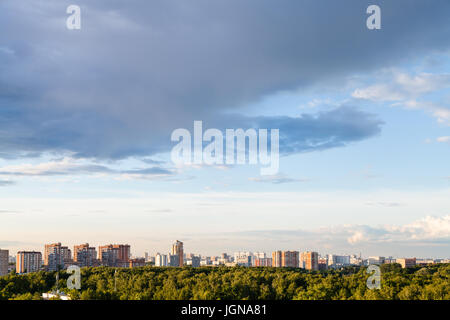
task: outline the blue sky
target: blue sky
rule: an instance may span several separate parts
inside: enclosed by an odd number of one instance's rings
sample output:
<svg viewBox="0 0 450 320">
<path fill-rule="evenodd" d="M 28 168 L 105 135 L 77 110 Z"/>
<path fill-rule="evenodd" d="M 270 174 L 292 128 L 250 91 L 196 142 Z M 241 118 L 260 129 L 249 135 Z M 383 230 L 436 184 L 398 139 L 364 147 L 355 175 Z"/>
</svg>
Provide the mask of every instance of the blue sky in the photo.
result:
<svg viewBox="0 0 450 320">
<path fill-rule="evenodd" d="M 448 257 L 450 250 L 450 174 L 448 162 L 450 155 L 450 2 L 437 0 L 431 7 L 427 1 L 348 1 L 344 4 L 330 1 L 197 1 L 191 4 L 174 1 L 77 1 L 81 8 L 82 30 L 65 29 L 67 1 L 5 1 L 0 3 L 0 247 L 15 250 L 43 248 L 44 243 L 60 241 L 70 246 L 87 241 L 93 245 L 115 242 L 130 242 L 134 255 L 167 250 L 174 239 L 184 240 L 187 251 L 211 254 L 241 250 L 268 251 L 282 249 L 389 256 Z M 176 166 L 170 160 L 171 132 L 178 127 L 192 129 L 194 120 L 203 120 L 205 128 L 278 128 L 280 132 L 280 170 L 276 176 L 261 176 L 259 166 Z M 367 5 L 377 3 L 382 9 L 382 30 L 368 30 L 365 25 Z"/>
</svg>

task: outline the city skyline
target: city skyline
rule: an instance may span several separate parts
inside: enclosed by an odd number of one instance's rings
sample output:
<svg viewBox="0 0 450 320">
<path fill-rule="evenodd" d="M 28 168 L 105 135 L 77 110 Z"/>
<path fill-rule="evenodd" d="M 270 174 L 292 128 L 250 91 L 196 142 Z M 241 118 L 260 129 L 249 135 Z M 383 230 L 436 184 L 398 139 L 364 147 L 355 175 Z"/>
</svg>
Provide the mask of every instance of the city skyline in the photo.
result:
<svg viewBox="0 0 450 320">
<path fill-rule="evenodd" d="M 297 248 L 321 252 L 362 253 L 366 255 L 445 257 L 450 250 L 450 46 L 449 0 L 435 0 L 432 7 L 425 1 L 377 1 L 381 11 L 381 29 L 367 28 L 369 0 L 330 1 L 286 0 L 280 5 L 270 0 L 227 1 L 201 1 L 189 5 L 170 0 L 140 1 L 40 0 L 0 1 L 0 247 L 11 251 L 42 250 L 42 244 L 65 239 L 65 245 L 123 243 L 131 243 L 139 256 L 151 248 L 160 253 L 173 239 L 182 238 L 189 246 L 207 254 L 229 251 L 290 250 Z M 202 122 L 203 130 L 254 129 L 279 132 L 279 169 L 277 174 L 262 175 L 260 164 L 173 163 L 171 153 L 176 144 L 171 138 L 173 131 L 183 128 L 195 136 L 195 121 Z M 67 7 L 76 4 L 81 10 L 81 28 L 67 28 Z"/>
<path fill-rule="evenodd" d="M 254 252 L 248 251 L 239 251 L 232 254 L 222 252 L 220 255 L 206 256 L 200 253 L 184 253 L 184 245 L 182 241 L 177 240 L 171 244 L 170 252 L 166 254 L 158 252 L 152 255 L 145 251 L 144 257 L 138 257 L 132 254 L 130 244 L 119 244 L 99 245 L 98 250 L 88 243 L 73 246 L 73 253 L 68 246 L 64 246 L 61 242 L 46 244 L 44 254 L 37 251 L 28 251 L 24 250 L 17 252 L 16 256 L 10 256 L 8 250 L 0 249 L 0 276 L 4 276 L 15 270 L 16 274 L 24 274 L 42 271 L 58 271 L 77 267 L 81 268 L 86 267 L 132 268 L 149 266 L 160 267 L 181 267 L 185 266 L 198 267 L 215 267 L 219 266 L 232 267 L 236 266 L 251 267 L 299 268 L 312 271 L 324 271 L 328 269 L 338 269 L 344 267 L 366 267 L 378 265 L 397 263 L 403 268 L 409 268 L 417 266 L 427 266 L 431 264 L 444 264 L 450 262 L 449 258 L 434 259 L 419 257 L 411 257 L 373 256 L 365 257 L 355 254 L 341 255 L 334 253 L 325 254 L 314 251 L 290 251 L 280 250 L 274 251 L 269 254 L 263 251 Z"/>
<path fill-rule="evenodd" d="M 68 253 L 61 253 L 61 256 L 67 256 L 70 261 L 79 263 L 85 260 L 77 259 L 77 254 L 80 255 L 79 250 L 87 250 L 93 252 L 93 258 L 97 260 L 102 260 L 102 250 L 109 248 L 120 248 L 124 246 L 128 247 L 127 251 L 118 258 L 120 260 L 128 260 L 147 257 L 155 257 L 160 254 L 169 256 L 176 255 L 179 260 L 179 264 L 183 265 L 183 260 L 177 252 L 182 252 L 184 257 L 191 255 L 206 257 L 218 257 L 224 254 L 230 254 L 244 253 L 257 256 L 260 254 L 271 255 L 274 260 L 274 254 L 279 252 L 280 256 L 276 259 L 280 265 L 284 259 L 280 254 L 285 252 L 289 253 L 296 253 L 300 254 L 294 260 L 303 259 L 301 254 L 311 252 L 316 253 L 321 257 L 325 257 L 329 255 L 344 256 L 353 256 L 365 259 L 376 256 L 396 259 L 407 258 L 447 260 L 450 259 L 449 254 L 437 257 L 414 255 L 406 255 L 401 253 L 397 255 L 391 255 L 384 252 L 378 252 L 378 254 L 364 254 L 355 250 L 354 252 L 334 251 L 326 251 L 314 250 L 314 248 L 297 248 L 293 247 L 289 248 L 278 248 L 274 250 L 261 249 L 255 250 L 250 250 L 247 248 L 241 248 L 241 250 L 218 250 L 213 253 L 205 253 L 192 247 L 188 252 L 184 250 L 185 241 L 181 242 L 177 239 L 170 247 L 160 250 L 156 249 L 146 250 L 141 253 L 136 253 L 131 250 L 132 246 L 128 244 L 124 245 L 117 242 L 110 242 L 110 244 L 102 244 L 94 245 L 88 242 L 72 245 L 65 242 L 57 242 L 44 244 L 44 250 L 23 248 L 17 251 L 17 255 L 21 252 L 42 253 L 42 261 L 44 265 L 48 265 L 48 262 L 44 260 L 48 257 L 47 247 L 51 248 L 55 246 L 67 250 L 68 248 Z M 3 252 L 6 250 L 10 252 L 9 257 L 16 257 L 10 254 L 14 252 L 5 248 L 0 248 Z M 181 245 L 181 251 L 177 251 L 177 246 Z M 80 259 L 87 259 L 83 254 Z M 124 259 L 124 254 L 130 258 Z"/>
</svg>

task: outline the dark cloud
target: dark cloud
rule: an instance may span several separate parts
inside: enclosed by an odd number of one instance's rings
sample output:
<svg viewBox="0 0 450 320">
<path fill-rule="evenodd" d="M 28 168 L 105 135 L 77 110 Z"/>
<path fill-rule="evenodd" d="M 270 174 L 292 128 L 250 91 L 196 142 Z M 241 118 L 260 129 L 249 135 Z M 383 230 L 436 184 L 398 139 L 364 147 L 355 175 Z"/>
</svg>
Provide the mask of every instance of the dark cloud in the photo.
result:
<svg viewBox="0 0 450 320">
<path fill-rule="evenodd" d="M 344 107 L 328 113 L 297 117 L 223 117 L 225 111 L 239 112 L 240 107 L 277 91 L 303 88 L 327 81 L 339 81 L 349 75 L 391 66 L 440 50 L 446 50 L 450 47 L 449 0 L 434 0 L 431 6 L 427 0 L 376 1 L 382 8 L 382 30 L 370 31 L 365 27 L 366 7 L 375 1 L 351 0 L 347 1 L 285 0 L 275 2 L 270 0 L 202 0 L 191 3 L 169 0 L 142 1 L 132 0 L 125 2 L 117 0 L 77 1 L 82 9 L 82 30 L 74 31 L 65 30 L 65 10 L 72 1 L 59 0 L 33 1 L 29 0 L 17 1 L 8 0 L 0 3 L 0 146 L 2 158 L 52 151 L 72 151 L 79 157 L 112 158 L 150 155 L 168 151 L 170 147 L 170 133 L 177 127 L 191 127 L 193 120 L 202 120 L 229 128 L 239 128 L 238 124 L 252 122 L 256 126 L 282 129 L 282 151 L 288 153 L 326 149 L 365 139 L 379 132 L 379 123 L 373 117 Z"/>
<path fill-rule="evenodd" d="M 381 132 L 381 125 L 384 123 L 378 119 L 375 115 L 350 107 L 341 107 L 333 110 L 319 113 L 314 115 L 308 114 L 303 114 L 298 117 L 289 117 L 285 116 L 273 117 L 248 117 L 238 116 L 230 117 L 229 121 L 227 117 L 222 117 L 227 122 L 235 124 L 239 128 L 278 128 L 280 131 L 280 153 L 287 154 L 320 150 L 343 146 L 349 143 L 369 138 Z M 216 123 L 216 127 L 220 127 L 220 123 Z"/>
</svg>

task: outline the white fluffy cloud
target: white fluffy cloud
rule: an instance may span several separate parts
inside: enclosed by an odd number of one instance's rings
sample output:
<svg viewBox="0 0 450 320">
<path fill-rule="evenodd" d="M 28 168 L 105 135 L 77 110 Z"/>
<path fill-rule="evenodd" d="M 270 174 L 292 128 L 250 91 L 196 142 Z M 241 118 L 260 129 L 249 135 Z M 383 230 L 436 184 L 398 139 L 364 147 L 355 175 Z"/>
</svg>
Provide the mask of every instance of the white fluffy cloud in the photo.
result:
<svg viewBox="0 0 450 320">
<path fill-rule="evenodd" d="M 402 106 L 409 109 L 422 109 L 428 111 L 441 123 L 445 123 L 450 124 L 450 108 L 424 99 L 427 94 L 434 93 L 450 88 L 450 74 L 441 74 L 421 73 L 413 75 L 397 71 L 393 71 L 388 74 L 387 81 L 382 82 L 363 88 L 359 88 L 353 91 L 352 98 L 362 99 L 380 102 L 392 102 L 392 106 Z"/>
<path fill-rule="evenodd" d="M 388 83 L 380 83 L 360 89 L 356 89 L 351 95 L 355 98 L 377 101 L 395 101 L 412 100 L 426 94 L 450 87 L 450 74 L 442 74 L 420 73 L 413 76 L 403 72 L 393 71 L 390 78 L 393 79 Z"/>
<path fill-rule="evenodd" d="M 450 143 L 450 136 L 444 136 L 443 137 L 439 137 L 435 140 L 438 142 L 445 143 Z"/>
<path fill-rule="evenodd" d="M 445 240 L 450 243 L 450 215 L 439 217 L 428 216 L 424 218 L 402 226 L 387 225 L 382 227 L 375 228 L 367 226 L 353 226 L 343 229 L 352 233 L 352 229 L 356 229 L 352 235 L 352 236 L 347 239 L 349 243 L 354 244 L 360 242 L 395 242 L 418 241 L 423 240 L 428 241 L 439 240 L 437 241 Z"/>
<path fill-rule="evenodd" d="M 326 248 L 330 249 L 334 248 L 345 249 L 349 252 L 363 248 L 374 247 L 381 248 L 385 253 L 389 251 L 391 246 L 395 247 L 416 248 L 416 246 L 435 247 L 450 247 L 450 215 L 440 217 L 428 216 L 404 225 L 384 225 L 380 226 L 362 225 L 349 225 L 327 226 L 321 228 L 308 230 L 304 229 L 298 230 L 264 230 L 241 232 L 234 234 L 238 236 L 241 235 L 247 239 L 252 238 L 259 241 L 263 238 L 267 241 L 291 243 L 299 243 L 303 246 L 311 248 L 321 249 Z M 379 250 L 378 254 L 383 254 Z"/>
</svg>

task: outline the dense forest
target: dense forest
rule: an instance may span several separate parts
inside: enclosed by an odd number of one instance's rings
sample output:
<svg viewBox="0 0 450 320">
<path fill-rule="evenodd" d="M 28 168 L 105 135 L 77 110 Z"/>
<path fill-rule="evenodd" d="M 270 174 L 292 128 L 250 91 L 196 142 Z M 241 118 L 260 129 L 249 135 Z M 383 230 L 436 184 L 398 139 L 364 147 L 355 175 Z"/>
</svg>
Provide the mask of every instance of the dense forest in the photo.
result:
<svg viewBox="0 0 450 320">
<path fill-rule="evenodd" d="M 450 300 L 450 264 L 433 265 L 404 269 L 396 264 L 381 265 L 381 289 L 368 289 L 366 283 L 369 276 L 366 272 L 366 268 L 350 267 L 339 270 L 330 270 L 319 272 L 312 272 L 301 269 L 264 267 L 256 268 L 235 267 L 167 268 L 150 267 L 117 269 L 105 267 L 81 269 L 81 290 L 67 290 L 67 279 L 70 275 L 63 271 L 59 273 L 58 289 L 67 293 L 72 299 L 132 299 L 136 300 L 147 299 L 166 300 L 189 299 L 243 299 L 247 300 L 266 299 L 313 299 L 326 300 L 355 299 L 359 300 L 374 299 L 400 300 L 422 299 Z M 40 272 L 25 275 L 11 275 L 0 277 L 0 300 L 13 299 L 40 299 L 42 293 L 56 290 L 56 272 Z"/>
</svg>

